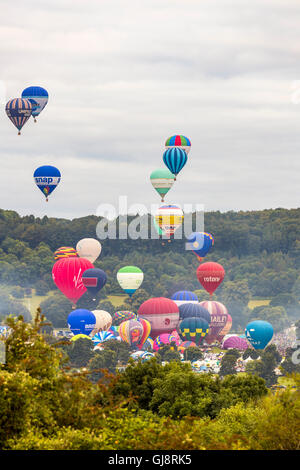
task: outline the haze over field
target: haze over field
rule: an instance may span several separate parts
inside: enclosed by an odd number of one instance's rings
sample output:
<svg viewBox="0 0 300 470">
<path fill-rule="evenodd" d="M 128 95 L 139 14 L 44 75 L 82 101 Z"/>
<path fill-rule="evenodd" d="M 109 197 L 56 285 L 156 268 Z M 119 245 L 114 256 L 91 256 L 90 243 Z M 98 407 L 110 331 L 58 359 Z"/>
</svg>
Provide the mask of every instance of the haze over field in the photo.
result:
<svg viewBox="0 0 300 470">
<path fill-rule="evenodd" d="M 299 92 L 300 70 L 298 28 L 300 5 L 297 0 L 254 0 L 250 3 L 245 0 L 158 0 L 149 2 L 112 0 L 87 2 L 76 0 L 14 1 L 3 0 L 0 23 L 1 99 L 2 110 L 0 114 L 1 168 L 0 207 L 26 214 L 73 218 L 96 213 L 99 203 L 117 204 L 119 195 L 127 195 L 129 204 L 136 203 L 150 204 L 159 202 L 149 180 L 150 171 L 163 166 L 162 155 L 165 139 L 175 133 L 181 133 L 191 138 L 192 146 L 188 162 L 168 196 L 165 202 L 203 204 L 206 210 L 244 210 L 298 206 L 298 195 L 300 107 Z M 20 96 L 23 89 L 30 85 L 41 85 L 49 91 L 49 103 L 35 125 L 31 119 L 24 127 L 20 138 L 5 113 L 4 104 L 8 99 Z M 62 181 L 47 205 L 34 183 L 32 176 L 36 167 L 45 164 L 57 165 L 62 174 Z"/>
</svg>

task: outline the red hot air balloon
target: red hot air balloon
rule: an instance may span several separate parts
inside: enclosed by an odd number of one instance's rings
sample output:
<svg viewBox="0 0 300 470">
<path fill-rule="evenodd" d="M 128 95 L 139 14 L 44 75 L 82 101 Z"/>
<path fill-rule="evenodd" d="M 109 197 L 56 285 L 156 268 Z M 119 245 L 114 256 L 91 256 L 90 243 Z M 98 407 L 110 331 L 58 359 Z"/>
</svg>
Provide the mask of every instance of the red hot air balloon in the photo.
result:
<svg viewBox="0 0 300 470">
<path fill-rule="evenodd" d="M 219 334 L 225 326 L 228 320 L 228 312 L 226 307 L 222 303 L 215 301 L 204 301 L 199 303 L 201 306 L 208 310 L 211 316 L 210 328 L 209 331 L 205 337 L 205 343 L 210 344 L 217 340 Z"/>
<path fill-rule="evenodd" d="M 94 268 L 93 264 L 85 258 L 73 257 L 68 257 L 58 260 L 54 265 L 52 271 L 52 277 L 54 282 L 60 291 L 75 305 L 78 300 L 87 290 L 83 284 L 82 279 L 82 274 L 88 269 Z"/>
<path fill-rule="evenodd" d="M 197 270 L 197 277 L 199 282 L 210 295 L 211 296 L 217 288 L 223 281 L 225 275 L 225 271 L 222 265 L 214 262 L 207 262 L 200 265 Z"/>
<path fill-rule="evenodd" d="M 138 317 L 149 321 L 151 325 L 151 331 L 150 335 L 153 340 L 158 336 L 165 333 L 171 333 L 177 327 L 179 320 L 179 311 L 178 307 L 175 302 L 169 299 L 162 297 L 157 298 L 153 298 L 149 299 L 142 304 L 138 311 Z"/>
</svg>

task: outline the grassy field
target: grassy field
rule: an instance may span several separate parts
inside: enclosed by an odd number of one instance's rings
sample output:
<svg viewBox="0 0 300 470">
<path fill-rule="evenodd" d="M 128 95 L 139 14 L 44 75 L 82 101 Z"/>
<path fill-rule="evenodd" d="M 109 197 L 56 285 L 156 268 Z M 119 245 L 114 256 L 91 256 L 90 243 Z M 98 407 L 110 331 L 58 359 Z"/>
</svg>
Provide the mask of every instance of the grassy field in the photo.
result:
<svg viewBox="0 0 300 470">
<path fill-rule="evenodd" d="M 110 295 L 112 296 L 107 296 L 107 300 L 112 303 L 112 304 L 114 307 L 118 307 L 122 305 L 126 300 L 129 297 L 126 295 Z"/>
<path fill-rule="evenodd" d="M 43 296 L 39 296 L 34 293 L 33 292 L 32 297 L 26 297 L 20 300 L 23 305 L 30 311 L 32 317 L 35 313 L 37 309 L 40 305 L 42 301 L 46 299 L 48 296 L 49 295 Z"/>
<path fill-rule="evenodd" d="M 270 299 L 264 299 L 260 300 L 253 300 L 249 301 L 248 306 L 250 309 L 254 309 L 255 307 L 269 305 L 270 301 Z"/>
</svg>

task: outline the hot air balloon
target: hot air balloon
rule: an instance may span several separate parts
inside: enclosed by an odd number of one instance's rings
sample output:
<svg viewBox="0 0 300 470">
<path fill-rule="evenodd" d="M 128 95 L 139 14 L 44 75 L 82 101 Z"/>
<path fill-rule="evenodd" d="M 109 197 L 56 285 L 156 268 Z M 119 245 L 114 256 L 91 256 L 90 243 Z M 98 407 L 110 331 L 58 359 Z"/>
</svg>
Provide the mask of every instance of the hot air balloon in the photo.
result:
<svg viewBox="0 0 300 470">
<path fill-rule="evenodd" d="M 179 306 L 179 314 L 180 320 L 182 320 L 186 318 L 195 317 L 203 318 L 204 319 L 210 324 L 211 320 L 211 316 L 208 310 L 203 306 L 198 303 L 199 304 L 195 304 L 190 302 L 189 303 L 185 303 Z"/>
<path fill-rule="evenodd" d="M 164 333 L 162 334 L 157 336 L 154 341 L 153 344 L 153 351 L 157 352 L 157 351 L 166 345 L 168 345 L 172 343 L 173 341 L 176 345 L 177 342 L 175 337 L 171 334 Z"/>
<path fill-rule="evenodd" d="M 83 338 L 84 339 L 89 339 L 91 342 L 92 338 L 91 337 L 85 334 L 77 334 L 73 336 L 69 339 L 74 342 L 78 340 L 79 339 Z"/>
<path fill-rule="evenodd" d="M 57 260 L 63 258 L 74 257 L 78 257 L 78 255 L 75 249 L 71 247 L 59 247 L 54 253 L 54 259 Z"/>
<path fill-rule="evenodd" d="M 173 135 L 166 140 L 165 144 L 165 148 L 167 149 L 171 149 L 175 147 L 179 148 L 183 150 L 188 154 L 191 148 L 191 144 L 190 140 L 186 137 L 182 135 Z"/>
<path fill-rule="evenodd" d="M 130 311 L 118 311 L 113 314 L 113 321 L 115 325 L 119 325 L 124 321 L 130 320 L 133 319 L 137 320 L 137 317 L 135 313 Z"/>
<path fill-rule="evenodd" d="M 95 315 L 96 321 L 95 329 L 92 331 L 91 336 L 94 335 L 99 332 L 109 330 L 112 324 L 112 319 L 111 315 L 107 312 L 103 310 L 94 310 L 91 312 Z"/>
<path fill-rule="evenodd" d="M 91 311 L 84 309 L 78 309 L 71 312 L 68 316 L 67 323 L 68 321 L 68 326 L 74 335 L 82 334 L 87 335 L 91 333 L 94 328 L 96 323 L 96 319 L 94 315 Z"/>
<path fill-rule="evenodd" d="M 199 282 L 210 295 L 211 296 L 217 288 L 222 282 L 224 278 L 225 274 L 224 268 L 220 264 L 213 262 L 207 262 L 200 265 L 197 270 L 197 277 Z"/>
<path fill-rule="evenodd" d="M 139 288 L 143 281 L 144 275 L 141 269 L 135 266 L 125 266 L 118 271 L 117 275 L 117 279 L 119 284 L 124 291 L 131 297 L 138 288 Z"/>
<path fill-rule="evenodd" d="M 198 345 L 199 345 L 206 335 L 209 329 L 209 324 L 205 319 L 198 317 L 190 317 L 184 319 L 180 322 L 178 327 L 179 333 L 183 341 L 192 341 Z"/>
<path fill-rule="evenodd" d="M 100 255 L 102 248 L 102 247 L 99 241 L 95 239 L 91 238 L 84 238 L 77 243 L 76 247 L 79 257 L 88 259 L 92 264 Z"/>
<path fill-rule="evenodd" d="M 244 339 L 234 335 L 226 339 L 223 343 L 222 348 L 226 350 L 228 349 L 232 349 L 245 350 L 249 348 L 249 343 Z"/>
<path fill-rule="evenodd" d="M 184 341 L 180 344 L 179 344 L 178 348 L 177 348 L 179 352 L 183 354 L 186 349 L 190 347 L 198 347 L 196 343 L 192 341 Z"/>
<path fill-rule="evenodd" d="M 32 116 L 34 117 L 34 121 L 36 122 L 36 118 L 41 112 L 45 107 L 48 101 L 49 96 L 47 91 L 43 88 L 39 86 L 30 86 L 23 90 L 22 94 L 22 98 L 27 99 L 31 102 L 32 108 Z"/>
<path fill-rule="evenodd" d="M 138 321 L 142 324 L 143 328 L 143 333 L 139 343 L 138 348 L 141 349 L 148 338 L 150 334 L 151 330 L 151 325 L 149 321 L 142 318 L 137 318 Z"/>
<path fill-rule="evenodd" d="M 232 318 L 230 314 L 227 314 L 227 321 L 224 327 L 219 333 L 217 337 L 217 341 L 222 342 L 222 341 L 224 338 L 229 332 L 232 326 Z"/>
<path fill-rule="evenodd" d="M 83 284 L 90 293 L 94 296 L 103 288 L 106 283 L 107 279 L 106 273 L 102 270 L 98 268 L 90 268 L 92 269 L 87 269 L 82 275 L 82 282 Z"/>
<path fill-rule="evenodd" d="M 153 353 L 146 351 L 135 351 L 129 356 L 135 360 L 141 360 L 141 362 L 144 362 L 152 358 L 153 357 L 155 357 Z"/>
<path fill-rule="evenodd" d="M 33 176 L 37 186 L 42 192 L 46 198 L 46 201 L 48 201 L 48 196 L 52 193 L 59 183 L 61 178 L 60 171 L 56 167 L 48 165 L 39 167 L 35 171 Z"/>
<path fill-rule="evenodd" d="M 88 269 L 95 267 L 89 261 L 83 258 L 75 257 L 69 257 L 67 258 L 63 258 L 55 262 L 52 271 L 52 277 L 54 282 L 60 291 L 74 304 L 75 304 L 82 295 L 86 292 L 86 288 L 84 286 L 82 282 L 82 273 Z"/>
<path fill-rule="evenodd" d="M 203 307 L 210 313 L 211 317 L 210 325 L 210 329 L 205 339 L 206 343 L 210 344 L 217 340 L 218 335 L 225 326 L 227 322 L 228 318 L 228 312 L 226 307 L 222 303 L 215 301 L 203 301 L 198 304 Z"/>
<path fill-rule="evenodd" d="M 92 340 L 96 346 L 99 344 L 112 339 L 116 339 L 115 335 L 112 332 L 108 331 L 99 331 L 99 332 L 95 334 L 92 338 Z"/>
<path fill-rule="evenodd" d="M 175 231 L 182 225 L 184 217 L 182 209 L 178 206 L 174 205 L 164 205 L 159 207 L 155 215 L 156 222 L 165 235 L 174 235 Z"/>
<path fill-rule="evenodd" d="M 8 117 L 18 130 L 18 135 L 21 135 L 21 130 L 24 125 L 30 117 L 32 113 L 32 106 L 29 100 L 20 98 L 16 98 L 9 101 L 6 105 L 6 112 Z"/>
<path fill-rule="evenodd" d="M 172 300 L 179 306 L 186 303 L 192 303 L 197 304 L 199 301 L 197 295 L 190 291 L 178 291 L 171 296 L 171 300 Z"/>
<path fill-rule="evenodd" d="M 170 171 L 170 172 L 174 174 L 174 181 L 176 181 L 176 178 L 178 174 L 182 169 L 186 163 L 187 161 L 187 155 L 186 151 L 180 148 L 176 147 L 172 148 L 170 148 L 165 151 L 163 155 L 163 160 L 165 164 Z"/>
<path fill-rule="evenodd" d="M 272 326 L 269 322 L 260 320 L 256 320 L 247 324 L 245 331 L 246 338 L 255 349 L 264 349 L 272 338 L 274 331 Z"/>
<path fill-rule="evenodd" d="M 187 239 L 186 247 L 186 250 L 191 250 L 197 257 L 199 261 L 202 261 L 203 257 L 207 255 L 214 243 L 214 239 L 212 235 L 208 233 L 204 232 L 192 232 Z"/>
<path fill-rule="evenodd" d="M 164 198 L 167 193 L 171 188 L 174 182 L 174 175 L 167 169 L 162 168 L 164 169 L 157 169 L 152 172 L 150 176 L 151 184 L 161 197 L 162 203 L 164 200 Z"/>
<path fill-rule="evenodd" d="M 164 333 L 171 333 L 177 326 L 179 319 L 179 312 L 178 307 L 175 302 L 169 299 L 162 297 L 157 298 L 153 298 L 149 299 L 143 303 L 139 308 L 138 313 L 138 318 L 143 318 L 149 321 L 151 325 L 151 331 L 150 335 L 152 339 Z"/>
<path fill-rule="evenodd" d="M 153 351 L 153 344 L 154 342 L 152 338 L 148 337 L 144 344 L 142 346 L 141 350 L 149 351 Z"/>
<path fill-rule="evenodd" d="M 134 346 L 137 347 L 140 343 L 143 333 L 144 328 L 141 322 L 140 322 L 136 320 L 129 320 L 121 323 L 119 327 L 119 334 L 123 341 L 127 342 L 130 346 Z"/>
</svg>

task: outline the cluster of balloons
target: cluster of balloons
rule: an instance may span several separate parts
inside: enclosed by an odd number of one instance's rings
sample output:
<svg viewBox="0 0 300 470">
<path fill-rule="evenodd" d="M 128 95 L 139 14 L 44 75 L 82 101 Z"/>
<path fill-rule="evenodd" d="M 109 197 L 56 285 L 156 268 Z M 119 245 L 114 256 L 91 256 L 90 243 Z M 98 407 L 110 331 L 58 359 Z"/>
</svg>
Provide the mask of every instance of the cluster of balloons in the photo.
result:
<svg viewBox="0 0 300 470">
<path fill-rule="evenodd" d="M 48 101 L 49 96 L 47 90 L 39 86 L 31 86 L 24 89 L 21 95 L 21 98 L 14 98 L 8 101 L 5 108 L 8 117 L 18 130 L 18 135 L 22 134 L 21 133 L 21 129 L 32 115 L 36 123 L 36 118 L 45 107 Z"/>
<path fill-rule="evenodd" d="M 189 139 L 182 135 L 174 135 L 169 137 L 165 143 L 165 150 L 163 154 L 163 161 L 167 168 L 159 168 L 153 171 L 150 176 L 150 180 L 152 185 L 161 198 L 161 202 L 163 202 L 166 195 L 172 187 L 177 176 L 187 162 L 187 157 L 191 147 L 191 143 Z M 153 219 L 154 226 L 156 229 L 159 235 L 173 236 L 175 232 L 182 224 L 184 216 L 182 209 L 178 206 L 173 204 L 160 206 Z"/>
<path fill-rule="evenodd" d="M 73 304 L 73 309 L 81 296 L 87 291 L 92 294 L 94 298 L 97 293 L 103 288 L 106 283 L 107 279 L 106 273 L 102 270 L 94 267 L 93 262 L 99 257 L 102 248 L 99 241 L 91 238 L 86 238 L 79 241 L 76 246 L 76 250 L 72 247 L 60 247 L 54 254 L 55 263 L 52 269 L 52 277 L 54 282 L 58 288 Z"/>
</svg>

